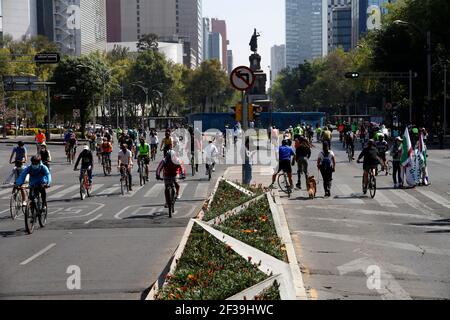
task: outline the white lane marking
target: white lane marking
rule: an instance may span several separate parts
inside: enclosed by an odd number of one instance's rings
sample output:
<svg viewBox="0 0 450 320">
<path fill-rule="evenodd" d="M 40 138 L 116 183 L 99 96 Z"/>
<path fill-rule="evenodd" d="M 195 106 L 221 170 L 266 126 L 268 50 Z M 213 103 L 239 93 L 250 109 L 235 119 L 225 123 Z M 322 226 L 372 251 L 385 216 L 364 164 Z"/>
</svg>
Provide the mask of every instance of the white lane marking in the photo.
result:
<svg viewBox="0 0 450 320">
<path fill-rule="evenodd" d="M 109 188 L 108 188 L 104 190 L 98 194 L 99 196 L 106 195 L 111 195 L 115 193 L 121 189 L 121 187 L 119 186 L 114 186 Z"/>
<path fill-rule="evenodd" d="M 97 215 L 96 217 L 85 222 L 84 224 L 89 224 L 94 221 L 98 219 L 104 215 L 102 214 Z"/>
<path fill-rule="evenodd" d="M 439 195 L 431 191 L 428 191 L 417 189 L 416 190 L 428 198 L 441 205 L 445 207 L 450 209 L 450 201 Z"/>
<path fill-rule="evenodd" d="M 7 188 L 4 190 L 0 191 L 0 196 L 2 195 L 11 194 L 12 192 L 12 188 Z"/>
<path fill-rule="evenodd" d="M 439 255 L 445 255 L 450 256 L 450 250 L 446 249 L 441 249 L 433 247 L 424 246 L 420 245 L 420 246 L 408 243 L 380 240 L 365 238 L 357 236 L 341 234 L 325 233 L 321 232 L 303 231 L 294 231 L 294 233 L 299 233 L 300 235 L 323 238 L 332 240 L 336 240 L 348 242 L 352 242 L 362 244 L 369 246 L 374 245 L 409 251 L 418 252 L 423 254 L 428 253 Z"/>
<path fill-rule="evenodd" d="M 47 189 L 47 195 L 49 195 L 49 194 L 54 192 L 62 188 L 63 187 L 65 186 L 63 185 L 57 185 L 53 186 L 51 188 Z M 11 198 L 10 197 L 3 197 L 2 200 L 6 200 Z"/>
<path fill-rule="evenodd" d="M 396 205 L 387 197 L 383 191 L 377 191 L 376 198 L 375 196 L 375 201 L 379 203 L 380 205 L 380 206 L 384 207 L 397 208 L 397 205 Z"/>
<path fill-rule="evenodd" d="M 198 184 L 196 189 L 195 192 L 195 198 L 207 198 L 209 187 L 209 183 L 202 183 Z"/>
<path fill-rule="evenodd" d="M 337 197 L 336 200 L 339 200 L 337 199 L 344 201 L 348 203 L 355 204 L 364 204 L 364 201 L 360 199 L 356 199 L 350 198 L 356 196 L 356 193 L 347 185 L 339 184 L 341 185 L 336 184 L 336 188 L 340 191 L 341 194 L 343 194 L 344 199 Z M 347 197 L 351 197 L 349 198 L 347 200 Z"/>
<path fill-rule="evenodd" d="M 138 187 L 133 187 L 133 191 L 129 192 L 130 193 L 125 193 L 124 197 L 128 197 L 129 198 L 133 197 L 143 188 L 145 187 L 143 186 L 136 186 Z"/>
<path fill-rule="evenodd" d="M 82 214 L 78 215 L 79 213 L 87 211 L 85 206 L 83 206 L 66 208 L 66 209 L 62 208 L 53 214 L 58 213 L 58 215 L 62 215 L 59 217 L 55 217 L 51 219 L 54 220 L 61 220 L 77 218 L 89 217 L 106 206 L 105 204 L 91 202 L 89 205 L 94 205 L 98 206 L 97 208 L 85 214 Z M 70 215 L 70 213 L 76 214 L 74 215 Z M 68 216 L 63 216 L 66 215 Z"/>
<path fill-rule="evenodd" d="M 325 210 L 331 214 L 335 215 L 335 211 L 343 211 L 350 215 L 354 214 L 355 215 L 359 214 L 368 215 L 391 216 L 395 216 L 407 218 L 414 218 L 422 220 L 436 220 L 442 217 L 435 215 L 425 216 L 421 215 L 404 213 L 400 213 L 385 211 L 372 210 L 356 209 L 350 209 L 343 207 L 336 206 L 330 205 L 318 206 L 314 206 L 310 205 L 312 206 L 298 207 L 295 209 L 300 210 L 307 208 Z"/>
<path fill-rule="evenodd" d="M 147 192 L 144 197 L 147 198 L 156 198 L 160 197 L 160 195 L 164 189 L 164 185 L 162 184 L 156 184 L 148 191 Z"/>
<path fill-rule="evenodd" d="M 49 198 L 52 199 L 58 199 L 63 197 L 68 194 L 72 193 L 78 190 L 79 190 L 80 185 L 76 184 L 61 191 L 55 194 L 50 195 Z"/>
<path fill-rule="evenodd" d="M 98 191 L 105 186 L 103 185 L 105 184 L 96 184 L 94 183 L 92 187 L 91 195 L 92 194 L 94 194 L 94 192 Z"/>
<path fill-rule="evenodd" d="M 187 183 L 182 183 L 181 185 L 180 183 L 180 188 L 179 193 L 180 199 L 182 197 L 183 193 L 185 190 L 187 186 Z"/>
<path fill-rule="evenodd" d="M 27 264 L 34 260 L 48 251 L 56 245 L 54 242 L 53 244 L 51 244 L 45 248 L 38 252 L 34 255 L 20 263 L 22 266 Z"/>
<path fill-rule="evenodd" d="M 433 216 L 437 216 L 433 214 L 432 213 L 433 209 L 421 202 L 416 198 L 410 195 L 406 192 L 402 190 L 397 190 L 393 193 L 401 198 L 406 204 L 419 211 L 426 215 Z"/>
<path fill-rule="evenodd" d="M 327 221 L 335 223 L 344 223 L 348 222 L 358 224 L 368 225 L 373 224 L 380 224 L 392 226 L 396 227 L 415 228 L 431 229 L 440 230 L 449 230 L 449 227 L 445 226 L 439 226 L 419 225 L 405 224 L 397 223 L 393 223 L 379 222 L 363 220 L 351 219 L 336 219 L 330 218 L 310 217 L 304 217 L 304 218 L 312 220 L 325 221 Z"/>
</svg>

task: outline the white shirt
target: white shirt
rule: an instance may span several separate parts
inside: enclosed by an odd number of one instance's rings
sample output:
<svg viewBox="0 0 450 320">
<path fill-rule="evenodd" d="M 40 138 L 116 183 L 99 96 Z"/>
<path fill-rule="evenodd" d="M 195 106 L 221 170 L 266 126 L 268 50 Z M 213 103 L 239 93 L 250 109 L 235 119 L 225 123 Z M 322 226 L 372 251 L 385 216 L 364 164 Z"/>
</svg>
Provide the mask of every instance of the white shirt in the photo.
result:
<svg viewBox="0 0 450 320">
<path fill-rule="evenodd" d="M 333 168 L 333 158 L 335 158 L 335 154 L 330 150 L 328 155 L 327 158 L 329 158 L 331 161 L 331 165 Z M 319 154 L 318 159 L 320 162 L 321 164 L 325 156 L 323 151 L 322 150 Z"/>
<path fill-rule="evenodd" d="M 129 150 L 127 150 L 125 154 L 121 149 L 118 154 L 119 160 L 120 160 L 122 164 L 126 165 L 133 164 L 131 163 L 133 162 L 129 163 L 129 160 L 132 156 L 131 151 Z"/>
<path fill-rule="evenodd" d="M 208 147 L 207 145 L 204 151 L 206 156 L 207 163 L 208 161 L 214 160 L 218 153 L 218 149 L 217 148 L 214 144 L 210 143 L 212 144 L 208 144 Z"/>
<path fill-rule="evenodd" d="M 151 137 L 153 136 L 150 136 L 150 144 L 159 144 L 159 140 L 157 136 L 155 135 L 156 136 Z"/>
</svg>

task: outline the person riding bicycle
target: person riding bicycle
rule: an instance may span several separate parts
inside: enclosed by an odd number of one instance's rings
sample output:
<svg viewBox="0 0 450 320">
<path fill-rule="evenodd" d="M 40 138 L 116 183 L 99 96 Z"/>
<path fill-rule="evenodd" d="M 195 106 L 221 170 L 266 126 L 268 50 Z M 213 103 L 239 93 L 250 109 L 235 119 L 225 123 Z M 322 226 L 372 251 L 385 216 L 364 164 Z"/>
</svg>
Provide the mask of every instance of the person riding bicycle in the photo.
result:
<svg viewBox="0 0 450 320">
<path fill-rule="evenodd" d="M 65 136 L 65 140 L 66 144 L 65 150 L 67 155 L 72 148 L 73 148 L 74 152 L 74 154 L 76 154 L 77 144 L 78 143 L 77 138 L 74 132 L 70 129 L 67 136 L 67 141 Z"/>
<path fill-rule="evenodd" d="M 11 181 L 14 176 L 15 180 L 21 173 L 24 169 L 24 164 L 28 162 L 28 157 L 27 150 L 24 143 L 25 142 L 19 141 L 17 146 L 13 148 L 9 161 L 10 164 L 15 164 L 15 168 L 11 174 L 10 178 L 7 179 L 7 181 Z M 26 199 L 25 191 L 21 190 L 22 195 L 22 199 Z M 17 176 L 15 176 L 16 174 L 16 169 L 17 171 Z M 24 205 L 26 205 L 26 202 L 24 202 Z M 13 160 L 14 157 L 14 162 Z"/>
<path fill-rule="evenodd" d="M 172 149 L 172 145 L 169 145 L 169 148 L 165 157 L 160 163 L 157 168 L 156 173 L 156 179 L 159 180 L 164 180 L 165 186 L 167 186 L 173 183 L 175 187 L 176 193 L 176 199 L 180 199 L 179 193 L 180 191 L 180 186 L 177 180 L 178 176 L 182 178 L 180 179 L 184 179 L 186 175 L 185 169 L 183 164 Z M 165 207 L 168 208 L 169 204 L 167 203 L 168 195 L 166 192 L 166 202 Z M 161 179 L 161 171 L 164 177 Z"/>
<path fill-rule="evenodd" d="M 150 154 L 150 146 L 149 144 L 145 142 L 145 139 L 142 135 L 139 140 L 140 140 L 140 142 L 137 148 L 137 155 L 139 167 L 142 160 L 143 162 L 144 160 L 145 169 L 145 174 L 147 182 L 149 179 L 149 174 Z M 142 170 L 141 166 L 138 170 Z"/>
<path fill-rule="evenodd" d="M 303 134 L 303 130 L 300 124 L 299 124 L 294 128 L 293 129 L 293 136 L 294 140 L 299 138 Z"/>
<path fill-rule="evenodd" d="M 363 163 L 364 177 L 363 175 L 364 182 L 364 186 L 363 190 L 364 194 L 367 194 L 368 178 L 370 169 L 371 170 L 376 170 L 381 161 L 381 160 L 378 154 L 378 149 L 376 148 L 375 141 L 371 138 L 368 142 L 366 149 L 365 147 L 362 152 L 358 158 L 358 162 L 359 164 L 364 157 Z"/>
<path fill-rule="evenodd" d="M 376 147 L 378 151 L 378 156 L 380 157 L 381 161 L 382 171 L 385 170 L 386 166 L 386 153 L 389 149 L 389 147 L 388 143 L 385 139 L 385 136 L 383 135 L 379 135 L 378 142 L 377 140 Z M 388 172 L 385 173 L 388 174 Z"/>
<path fill-rule="evenodd" d="M 304 137 L 300 136 L 295 142 L 295 150 L 296 156 L 295 158 L 297 163 L 298 169 L 297 173 L 298 175 L 298 182 L 295 186 L 299 189 L 301 189 L 301 174 L 303 173 L 305 176 L 306 185 L 308 178 L 308 161 L 311 156 L 311 146 L 309 142 Z"/>
<path fill-rule="evenodd" d="M 48 168 L 42 164 L 40 156 L 34 156 L 31 160 L 31 165 L 25 168 L 20 175 L 15 183 L 17 187 L 21 188 L 25 182 L 28 175 L 29 175 L 29 186 L 30 190 L 36 188 L 41 195 L 43 210 L 45 211 L 47 207 L 46 187 L 50 187 L 52 180 L 51 174 Z M 32 202 L 34 199 L 34 195 L 31 191 L 29 197 Z"/>
<path fill-rule="evenodd" d="M 331 144 L 332 132 L 330 131 L 328 127 L 325 127 L 322 133 L 322 142 L 328 142 L 328 144 L 331 150 Z"/>
<path fill-rule="evenodd" d="M 41 158 L 42 163 L 50 170 L 50 164 L 52 161 L 51 154 L 47 147 L 46 143 L 42 143 L 44 144 L 41 144 L 41 149 L 39 154 Z"/>
<path fill-rule="evenodd" d="M 129 186 L 129 191 L 132 191 L 132 167 L 133 163 L 132 158 L 132 152 L 128 149 L 128 145 L 126 144 L 121 144 L 121 149 L 118 154 L 118 168 L 122 174 L 123 167 L 125 167 L 128 172 Z"/>
<path fill-rule="evenodd" d="M 213 141 L 214 140 L 210 139 L 208 146 L 206 146 L 205 150 L 204 150 L 206 162 L 206 175 L 208 175 L 209 174 L 208 169 L 209 164 L 211 164 L 212 168 L 212 172 L 215 172 L 215 160 L 217 156 L 219 153 L 218 149 L 213 142 Z"/>
<path fill-rule="evenodd" d="M 172 137 L 171 136 L 171 131 L 166 129 L 165 136 L 161 142 L 160 151 L 163 151 L 164 157 L 165 158 L 167 154 L 168 151 L 173 148 L 174 142 Z"/>
<path fill-rule="evenodd" d="M 127 149 L 132 153 L 132 156 L 134 156 L 136 151 L 135 148 L 135 143 L 133 137 L 129 136 L 130 135 L 125 135 L 124 143 L 127 145 Z"/>
<path fill-rule="evenodd" d="M 104 137 L 101 146 L 101 153 L 103 157 L 104 161 L 105 159 L 110 166 L 111 164 L 111 155 L 113 151 L 113 147 L 111 142 L 106 139 L 108 138 Z"/>
<path fill-rule="evenodd" d="M 37 148 L 37 152 L 39 152 L 41 144 L 46 142 L 46 137 L 44 133 L 40 130 L 38 130 L 38 132 L 35 137 L 35 140 Z"/>
<path fill-rule="evenodd" d="M 288 175 L 288 177 L 291 189 L 295 186 L 293 185 L 292 170 L 292 165 L 296 164 L 294 158 L 295 154 L 292 148 L 288 146 L 288 141 L 283 139 L 282 145 L 279 149 L 278 154 L 279 152 L 279 163 L 278 167 L 275 171 L 275 173 L 272 178 L 272 182 L 269 188 L 273 188 L 278 174 L 282 171 Z"/>
<path fill-rule="evenodd" d="M 92 185 L 92 178 L 93 166 L 94 162 L 93 159 L 93 155 L 89 147 L 90 146 L 85 146 L 83 150 L 79 155 L 76 162 L 74 167 L 74 171 L 77 171 L 78 166 L 81 160 L 80 179 L 80 184 L 83 178 L 83 170 L 87 170 L 89 182 L 89 185 Z"/>
<path fill-rule="evenodd" d="M 159 142 L 158 136 L 156 132 L 152 130 L 150 133 L 150 142 L 151 152 L 155 154 L 156 157 L 156 155 Z"/>
<path fill-rule="evenodd" d="M 320 142 L 322 138 L 322 129 L 319 123 L 317 123 L 316 126 L 316 136 L 317 134 L 316 142 Z"/>
<path fill-rule="evenodd" d="M 345 143 L 347 147 L 347 151 L 349 147 L 351 150 L 351 155 L 353 160 L 355 160 L 355 146 L 354 144 L 356 139 L 356 135 L 352 132 L 354 131 L 347 131 L 345 135 Z"/>
</svg>

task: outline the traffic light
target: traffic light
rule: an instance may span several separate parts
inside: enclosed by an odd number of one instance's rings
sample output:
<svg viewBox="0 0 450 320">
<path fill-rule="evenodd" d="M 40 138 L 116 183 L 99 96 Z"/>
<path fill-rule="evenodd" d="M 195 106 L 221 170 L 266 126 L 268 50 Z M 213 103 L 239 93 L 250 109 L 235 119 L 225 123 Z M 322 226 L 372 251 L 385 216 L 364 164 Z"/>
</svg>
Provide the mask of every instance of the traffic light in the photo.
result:
<svg viewBox="0 0 450 320">
<path fill-rule="evenodd" d="M 232 107 L 232 108 L 235 112 L 235 119 L 237 122 L 241 122 L 242 120 L 242 114 L 243 108 L 241 103 L 237 103 L 235 107 Z"/>
<path fill-rule="evenodd" d="M 360 77 L 360 74 L 357 72 L 349 72 L 345 74 L 345 78 L 352 79 L 356 79 Z"/>
</svg>

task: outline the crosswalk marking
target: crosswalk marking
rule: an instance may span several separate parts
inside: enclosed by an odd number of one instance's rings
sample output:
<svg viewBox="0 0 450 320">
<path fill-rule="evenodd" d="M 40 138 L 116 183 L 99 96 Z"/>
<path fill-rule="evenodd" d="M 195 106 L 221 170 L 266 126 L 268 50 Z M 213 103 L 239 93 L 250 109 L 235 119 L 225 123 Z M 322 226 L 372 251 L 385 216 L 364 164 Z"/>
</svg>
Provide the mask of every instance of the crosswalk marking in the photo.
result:
<svg viewBox="0 0 450 320">
<path fill-rule="evenodd" d="M 70 193 L 72 193 L 78 190 L 79 189 L 79 185 L 73 185 L 57 193 L 50 195 L 49 198 L 56 199 L 57 199 L 61 198 Z"/>
<path fill-rule="evenodd" d="M 427 215 L 431 215 L 429 214 L 434 210 L 421 202 L 416 198 L 410 195 L 406 192 L 402 190 L 395 190 L 395 195 L 402 199 L 404 202 L 413 208 Z"/>
<path fill-rule="evenodd" d="M 198 184 L 194 194 L 195 198 L 202 198 L 202 197 L 206 198 L 209 187 L 209 183 L 201 183 L 199 184 Z"/>
<path fill-rule="evenodd" d="M 145 195 L 146 198 L 158 198 L 164 189 L 164 185 L 162 184 L 155 184 Z"/>
<path fill-rule="evenodd" d="M 377 191 L 376 198 L 375 196 L 375 201 L 379 203 L 380 205 L 380 206 L 384 207 L 397 208 L 397 205 L 396 205 L 385 195 L 383 191 Z"/>
<path fill-rule="evenodd" d="M 187 186 L 187 184 L 185 183 L 181 183 L 183 184 L 180 184 L 179 196 L 182 197 L 185 190 Z"/>
<path fill-rule="evenodd" d="M 52 186 L 51 188 L 47 190 L 47 194 L 54 192 L 57 190 L 58 190 L 65 186 L 63 185 L 55 185 L 57 186 Z M 10 196 L 6 196 L 1 198 L 2 200 L 6 200 L 10 198 Z M 11 193 L 11 190 L 10 191 Z"/>
<path fill-rule="evenodd" d="M 120 186 L 116 185 L 112 186 L 114 187 L 110 187 L 104 190 L 97 195 L 109 195 L 113 194 L 118 191 L 120 190 Z"/>
<path fill-rule="evenodd" d="M 97 191 L 101 189 L 104 185 L 105 184 L 96 184 L 94 183 L 92 187 L 92 191 L 91 192 L 92 194 Z"/>
<path fill-rule="evenodd" d="M 7 188 L 5 189 L 0 191 L 0 196 L 2 195 L 11 194 L 12 192 L 12 188 Z"/>
<path fill-rule="evenodd" d="M 340 199 L 343 200 L 348 203 L 355 204 L 364 204 L 364 201 L 360 199 L 348 198 L 346 197 L 351 197 L 356 194 L 355 193 L 348 185 L 341 184 L 337 185 L 336 186 L 336 187 L 345 198 Z M 336 198 L 339 199 L 339 198 L 340 197 Z"/>
<path fill-rule="evenodd" d="M 445 207 L 450 209 L 450 201 L 439 195 L 431 191 L 428 191 L 417 189 L 416 190 L 428 198 L 441 205 Z"/>
</svg>

